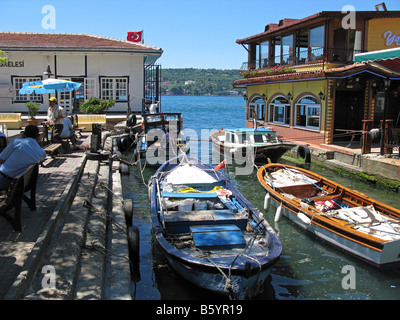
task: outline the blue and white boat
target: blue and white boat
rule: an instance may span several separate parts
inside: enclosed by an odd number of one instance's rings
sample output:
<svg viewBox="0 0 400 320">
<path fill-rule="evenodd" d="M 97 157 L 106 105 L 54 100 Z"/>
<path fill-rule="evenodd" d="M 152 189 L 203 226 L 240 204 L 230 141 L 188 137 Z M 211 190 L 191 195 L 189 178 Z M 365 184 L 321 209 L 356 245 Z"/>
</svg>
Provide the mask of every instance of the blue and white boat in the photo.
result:
<svg viewBox="0 0 400 320">
<path fill-rule="evenodd" d="M 296 146 L 293 143 L 279 140 L 275 131 L 270 128 L 261 127 L 256 129 L 249 128 L 222 129 L 214 132 L 209 136 L 215 150 L 226 158 L 235 160 L 236 161 L 248 157 L 252 157 L 256 163 L 267 163 L 268 159 L 272 162 L 276 162 L 284 153 Z"/>
<path fill-rule="evenodd" d="M 183 156 L 168 161 L 161 166 L 152 178 L 149 189 L 151 200 L 151 212 L 154 234 L 172 268 L 185 279 L 200 287 L 228 296 L 233 299 L 242 299 L 251 298 L 262 292 L 265 280 L 271 267 L 279 259 L 282 249 L 279 238 L 260 212 L 248 202 L 226 177 L 220 172 L 194 158 Z"/>
</svg>

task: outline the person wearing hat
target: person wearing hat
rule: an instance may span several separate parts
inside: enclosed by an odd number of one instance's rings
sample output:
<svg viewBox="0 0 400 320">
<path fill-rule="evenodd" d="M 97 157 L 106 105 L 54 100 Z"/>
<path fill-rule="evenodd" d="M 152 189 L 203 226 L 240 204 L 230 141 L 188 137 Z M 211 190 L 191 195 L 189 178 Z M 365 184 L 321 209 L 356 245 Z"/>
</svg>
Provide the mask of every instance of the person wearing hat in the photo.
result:
<svg viewBox="0 0 400 320">
<path fill-rule="evenodd" d="M 47 119 L 46 124 L 49 125 L 59 124 L 63 124 L 64 118 L 65 116 L 63 108 L 61 107 L 57 104 L 57 100 L 55 97 L 51 97 L 50 99 L 49 97 L 49 107 L 47 111 Z"/>
<path fill-rule="evenodd" d="M 45 152 L 39 145 L 36 140 L 39 136 L 39 128 L 35 125 L 27 125 L 22 133 L 22 138 L 16 138 L 12 140 L 0 154 L 0 190 L 7 190 L 11 183 L 12 179 L 20 175 L 31 165 L 44 160 L 46 156 Z"/>
</svg>

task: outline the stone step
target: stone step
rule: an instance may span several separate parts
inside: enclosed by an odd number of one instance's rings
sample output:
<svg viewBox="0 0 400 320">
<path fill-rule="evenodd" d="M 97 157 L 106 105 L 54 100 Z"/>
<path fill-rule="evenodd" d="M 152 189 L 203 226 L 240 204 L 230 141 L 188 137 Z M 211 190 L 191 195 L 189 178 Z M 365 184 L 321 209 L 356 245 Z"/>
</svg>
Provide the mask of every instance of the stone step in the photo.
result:
<svg viewBox="0 0 400 320">
<path fill-rule="evenodd" d="M 92 201 L 93 194 L 98 180 L 99 162 L 88 160 L 86 164 L 77 188 L 75 196 L 68 211 L 65 212 L 56 233 L 54 232 L 51 243 L 46 252 L 45 257 L 41 262 L 41 266 L 38 271 L 48 270 L 50 267 L 55 273 L 46 278 L 44 273 L 38 272 L 31 285 L 27 291 L 24 298 L 28 300 L 45 299 L 69 300 L 75 298 L 75 291 L 81 268 L 81 257 L 83 248 L 86 246 L 86 242 L 91 210 L 83 206 L 85 200 Z M 50 279 L 56 280 L 52 284 Z"/>
</svg>

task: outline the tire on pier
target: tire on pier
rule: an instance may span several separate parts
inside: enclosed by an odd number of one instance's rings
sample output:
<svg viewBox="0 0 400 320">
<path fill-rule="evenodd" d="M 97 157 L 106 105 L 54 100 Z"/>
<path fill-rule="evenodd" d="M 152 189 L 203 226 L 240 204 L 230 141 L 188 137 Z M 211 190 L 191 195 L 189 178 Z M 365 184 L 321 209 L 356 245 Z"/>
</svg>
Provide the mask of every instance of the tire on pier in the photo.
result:
<svg viewBox="0 0 400 320">
<path fill-rule="evenodd" d="M 137 263 L 139 262 L 140 242 L 140 237 L 139 230 L 137 226 L 129 226 L 127 232 L 128 243 L 129 251 L 129 257 L 132 262 L 133 263 Z"/>
<path fill-rule="evenodd" d="M 308 147 L 309 146 L 303 145 L 299 145 L 297 149 L 297 158 L 303 158 L 306 164 L 311 162 L 311 153 Z"/>
</svg>

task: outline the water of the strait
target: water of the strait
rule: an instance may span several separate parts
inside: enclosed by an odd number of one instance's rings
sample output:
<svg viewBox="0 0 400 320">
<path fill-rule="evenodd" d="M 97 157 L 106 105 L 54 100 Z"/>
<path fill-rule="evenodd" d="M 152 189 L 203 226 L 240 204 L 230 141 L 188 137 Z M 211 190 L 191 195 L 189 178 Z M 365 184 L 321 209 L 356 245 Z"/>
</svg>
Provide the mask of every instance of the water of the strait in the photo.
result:
<svg viewBox="0 0 400 320">
<path fill-rule="evenodd" d="M 254 299 L 318 299 L 367 300 L 400 299 L 400 269 L 382 271 L 359 260 L 313 237 L 297 227 L 283 216 L 278 223 L 274 223 L 275 209 L 272 205 L 267 213 L 262 209 L 265 194 L 256 177 L 256 171 L 249 175 L 235 175 L 235 169 L 226 171 L 228 178 L 232 179 L 239 190 L 251 203 L 261 211 L 278 234 L 282 244 L 283 250 L 280 260 L 274 265 L 266 282 L 264 293 Z M 169 266 L 162 253 L 152 240 L 149 197 L 146 184 L 156 169 L 146 168 L 142 174 L 137 167 L 131 167 L 130 176 L 123 176 L 123 197 L 132 199 L 134 210 L 133 223 L 140 229 L 140 261 L 136 269 L 136 280 L 132 285 L 133 297 L 138 300 L 193 299 L 221 299 L 223 298 L 200 289 L 180 278 Z M 184 127 L 194 130 L 198 135 L 199 151 L 198 156 L 204 161 L 211 163 L 212 146 L 208 141 L 208 133 L 214 129 L 244 127 L 245 105 L 243 97 L 213 97 L 167 96 L 162 98 L 162 108 L 164 112 L 182 112 Z M 328 169 L 324 169 L 317 165 L 311 164 L 310 170 L 316 172 L 351 188 L 355 189 L 392 206 L 400 208 L 400 199 L 397 193 L 378 189 L 371 185 L 359 181 L 338 176 Z M 355 278 L 351 280 L 355 287 L 348 288 L 349 265 L 354 272 Z M 126 154 L 128 161 L 130 155 Z"/>
</svg>

